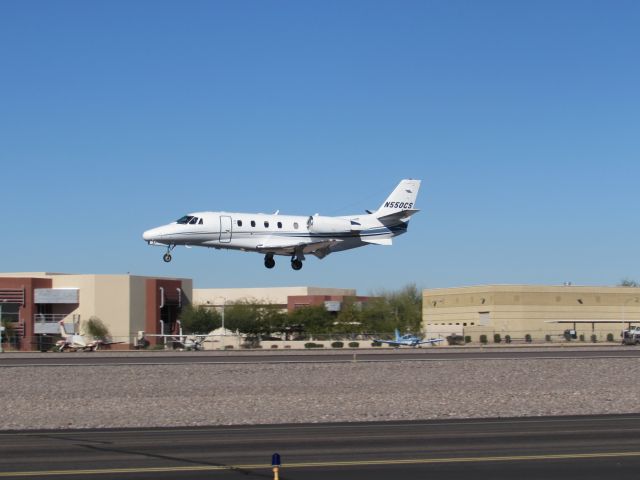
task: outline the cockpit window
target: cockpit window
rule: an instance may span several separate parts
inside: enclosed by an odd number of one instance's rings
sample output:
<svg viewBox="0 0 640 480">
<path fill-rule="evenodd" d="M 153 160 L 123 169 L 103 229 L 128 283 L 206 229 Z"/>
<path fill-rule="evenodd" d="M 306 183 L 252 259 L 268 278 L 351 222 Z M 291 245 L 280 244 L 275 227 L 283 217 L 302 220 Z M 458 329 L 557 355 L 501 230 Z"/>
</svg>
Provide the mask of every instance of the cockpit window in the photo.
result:
<svg viewBox="0 0 640 480">
<path fill-rule="evenodd" d="M 178 219 L 176 223 L 181 224 L 203 224 L 203 220 L 199 218 L 194 216 L 188 215 L 184 216 L 179 219 Z"/>
<path fill-rule="evenodd" d="M 178 219 L 176 223 L 181 224 L 187 224 L 195 217 L 191 216 L 184 216 L 179 219 Z"/>
</svg>

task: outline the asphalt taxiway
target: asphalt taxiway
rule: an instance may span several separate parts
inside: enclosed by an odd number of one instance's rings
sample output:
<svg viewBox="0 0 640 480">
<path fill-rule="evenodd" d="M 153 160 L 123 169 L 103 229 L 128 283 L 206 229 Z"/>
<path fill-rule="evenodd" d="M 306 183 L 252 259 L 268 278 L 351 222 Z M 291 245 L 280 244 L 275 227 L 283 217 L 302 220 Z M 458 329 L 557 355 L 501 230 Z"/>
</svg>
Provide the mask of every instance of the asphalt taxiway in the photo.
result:
<svg viewBox="0 0 640 480">
<path fill-rule="evenodd" d="M 263 363 L 340 363 L 358 361 L 378 362 L 401 361 L 495 360 L 500 359 L 522 360 L 543 359 L 636 358 L 640 358 L 640 348 L 616 346 L 601 347 L 501 348 L 460 348 L 388 349 L 378 351 L 374 349 L 348 350 L 333 350 L 322 352 L 301 351 L 297 352 L 271 351 L 267 352 L 253 351 L 212 351 L 190 352 L 170 351 L 148 352 L 78 352 L 56 353 L 6 353 L 0 355 L 0 367 L 42 366 L 119 365 L 146 365 Z"/>
<path fill-rule="evenodd" d="M 402 422 L 279 425 L 162 429 L 13 432 L 0 433 L 0 478 L 27 478 L 36 479 L 69 478 L 130 479 L 273 478 L 270 463 L 272 453 L 280 453 L 282 461 L 280 479 L 386 479 L 390 478 L 505 479 L 600 479 L 605 478 L 636 479 L 640 470 L 640 415 L 616 415 L 607 416 L 453 420 Z"/>
</svg>

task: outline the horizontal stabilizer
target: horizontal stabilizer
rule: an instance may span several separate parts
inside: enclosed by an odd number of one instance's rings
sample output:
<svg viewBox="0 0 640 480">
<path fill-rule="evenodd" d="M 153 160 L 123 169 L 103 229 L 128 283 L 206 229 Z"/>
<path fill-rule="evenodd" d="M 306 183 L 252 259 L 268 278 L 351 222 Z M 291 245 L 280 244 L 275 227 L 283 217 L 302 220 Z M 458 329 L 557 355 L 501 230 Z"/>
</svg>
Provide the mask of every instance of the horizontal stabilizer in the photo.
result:
<svg viewBox="0 0 640 480">
<path fill-rule="evenodd" d="M 407 219 L 411 216 L 420 211 L 419 209 L 410 209 L 408 210 L 404 210 L 385 215 L 378 217 L 378 220 L 384 224 L 397 222 L 402 221 Z"/>
<path fill-rule="evenodd" d="M 392 245 L 392 239 L 390 238 L 385 238 L 365 237 L 361 237 L 361 240 L 368 243 L 380 245 Z"/>
</svg>

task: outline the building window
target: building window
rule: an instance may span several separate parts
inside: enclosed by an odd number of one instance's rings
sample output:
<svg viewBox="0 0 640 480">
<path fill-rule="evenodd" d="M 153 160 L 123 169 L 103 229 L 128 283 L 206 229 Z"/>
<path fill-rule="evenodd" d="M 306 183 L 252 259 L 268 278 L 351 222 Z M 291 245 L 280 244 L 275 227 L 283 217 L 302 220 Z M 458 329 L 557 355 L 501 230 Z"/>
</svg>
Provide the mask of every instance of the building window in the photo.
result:
<svg viewBox="0 0 640 480">
<path fill-rule="evenodd" d="M 2 302 L 0 305 L 0 321 L 4 322 L 11 323 L 19 322 L 19 312 L 20 304 L 14 303 L 6 303 Z"/>
</svg>

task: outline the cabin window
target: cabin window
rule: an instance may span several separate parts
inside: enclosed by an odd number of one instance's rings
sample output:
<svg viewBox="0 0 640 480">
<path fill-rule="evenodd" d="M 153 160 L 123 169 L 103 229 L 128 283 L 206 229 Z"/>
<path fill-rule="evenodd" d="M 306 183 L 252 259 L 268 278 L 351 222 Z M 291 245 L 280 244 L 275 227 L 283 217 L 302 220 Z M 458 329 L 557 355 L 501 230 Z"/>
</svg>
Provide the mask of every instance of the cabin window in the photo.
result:
<svg viewBox="0 0 640 480">
<path fill-rule="evenodd" d="M 192 224 L 197 224 L 197 223 L 199 219 L 196 217 L 192 217 L 192 219 L 187 223 Z"/>
<path fill-rule="evenodd" d="M 198 224 L 202 225 L 203 223 L 203 219 L 202 218 L 200 219 L 199 220 Z"/>
<path fill-rule="evenodd" d="M 251 223 L 251 227 L 255 227 L 256 226 L 256 222 L 252 220 L 250 223 Z"/>
<path fill-rule="evenodd" d="M 238 227 L 242 227 L 242 220 L 238 220 L 237 223 Z"/>
<path fill-rule="evenodd" d="M 280 230 L 282 227 L 282 222 L 277 222 L 277 226 Z"/>
<path fill-rule="evenodd" d="M 294 229 L 298 229 L 299 226 L 297 222 L 294 222 L 293 225 Z"/>
<path fill-rule="evenodd" d="M 264 222 L 264 227 L 267 228 L 269 228 L 269 222 L 267 221 Z"/>
</svg>

